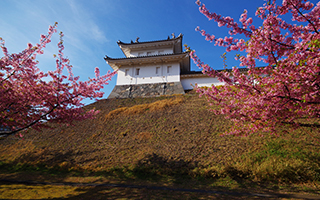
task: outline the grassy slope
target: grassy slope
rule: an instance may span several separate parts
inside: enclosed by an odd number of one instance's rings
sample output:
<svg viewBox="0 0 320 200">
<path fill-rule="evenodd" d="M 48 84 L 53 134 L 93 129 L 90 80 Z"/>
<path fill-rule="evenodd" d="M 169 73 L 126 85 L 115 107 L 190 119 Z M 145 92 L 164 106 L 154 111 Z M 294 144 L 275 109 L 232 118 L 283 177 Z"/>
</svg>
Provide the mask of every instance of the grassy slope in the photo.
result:
<svg viewBox="0 0 320 200">
<path fill-rule="evenodd" d="M 2 174 L 17 171 L 38 171 L 56 174 L 60 171 L 64 171 L 64 176 L 89 174 L 93 173 L 116 180 L 128 180 L 160 185 L 182 184 L 191 187 L 221 186 L 228 188 L 256 187 L 260 189 L 271 187 L 285 187 L 288 191 L 293 183 L 306 186 L 305 189 L 317 193 L 320 179 L 320 146 L 316 139 L 310 136 L 310 133 L 319 137 L 319 129 L 306 129 L 292 130 L 285 126 L 287 133 L 279 138 L 272 136 L 252 136 L 244 138 L 229 136 L 219 136 L 233 124 L 221 116 L 216 116 L 207 110 L 207 101 L 190 94 L 185 96 L 164 97 L 140 99 L 124 99 L 102 100 L 86 107 L 90 108 L 94 107 L 101 111 L 95 120 L 87 120 L 80 122 L 75 122 L 73 127 L 62 125 L 53 129 L 47 129 L 40 132 L 31 130 L 26 133 L 23 141 L 13 137 L 0 141 L 0 159 L 2 167 Z M 108 114 L 115 109 L 120 112 L 113 111 L 113 115 Z M 11 170 L 3 171 L 4 167 Z"/>
</svg>

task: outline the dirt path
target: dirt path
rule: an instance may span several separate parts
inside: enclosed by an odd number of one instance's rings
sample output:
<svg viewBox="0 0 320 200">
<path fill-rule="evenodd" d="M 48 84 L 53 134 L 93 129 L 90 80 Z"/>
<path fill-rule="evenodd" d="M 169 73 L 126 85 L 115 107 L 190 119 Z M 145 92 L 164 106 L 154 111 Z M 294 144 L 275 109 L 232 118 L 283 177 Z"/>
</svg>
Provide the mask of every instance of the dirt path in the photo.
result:
<svg viewBox="0 0 320 200">
<path fill-rule="evenodd" d="M 246 199 L 251 198 L 255 199 L 258 198 L 277 199 L 281 198 L 282 199 L 320 199 L 320 195 L 298 194 L 292 194 L 270 193 L 259 193 L 237 192 L 229 191 L 209 190 L 189 189 L 179 188 L 163 187 L 139 185 L 115 184 L 101 183 L 103 184 L 87 183 L 75 183 L 71 182 L 55 183 L 48 182 L 28 181 L 22 181 L 6 179 L 0 179 L 0 185 L 11 184 L 35 185 L 40 185 L 61 186 L 84 187 L 89 188 L 87 187 L 96 188 L 111 188 L 109 187 L 115 188 L 136 189 L 140 189 L 157 191 L 180 192 L 192 193 L 211 194 L 215 195 L 218 198 L 222 196 L 229 197 L 233 199 Z"/>
</svg>

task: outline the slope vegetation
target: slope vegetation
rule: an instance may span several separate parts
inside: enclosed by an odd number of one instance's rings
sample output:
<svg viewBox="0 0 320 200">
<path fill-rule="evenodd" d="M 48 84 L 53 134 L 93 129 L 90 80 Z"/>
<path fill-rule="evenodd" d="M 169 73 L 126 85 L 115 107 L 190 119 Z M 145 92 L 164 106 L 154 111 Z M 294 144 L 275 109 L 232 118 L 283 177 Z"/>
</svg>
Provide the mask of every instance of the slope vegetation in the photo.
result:
<svg viewBox="0 0 320 200">
<path fill-rule="evenodd" d="M 12 136 L 0 142 L 0 164 L 10 170 L 40 169 L 49 171 L 53 169 L 70 173 L 93 173 L 122 179 L 170 182 L 178 182 L 185 179 L 194 179 L 215 180 L 216 184 L 221 180 L 235 181 L 236 183 L 253 182 L 265 183 L 269 182 L 276 183 L 318 184 L 320 180 L 320 159 L 319 128 L 302 128 L 295 130 L 289 127 L 279 127 L 279 133 L 280 137 L 267 135 L 263 136 L 255 135 L 248 137 L 220 136 L 233 124 L 222 116 L 217 116 L 208 110 L 206 100 L 191 93 L 183 96 L 167 96 L 156 98 L 147 98 L 102 100 L 88 106 L 84 109 L 96 108 L 101 111 L 96 118 L 79 122 L 74 122 L 74 126 L 52 125 L 52 129 L 47 129 L 40 131 L 30 130 L 26 132 L 23 140 Z"/>
</svg>

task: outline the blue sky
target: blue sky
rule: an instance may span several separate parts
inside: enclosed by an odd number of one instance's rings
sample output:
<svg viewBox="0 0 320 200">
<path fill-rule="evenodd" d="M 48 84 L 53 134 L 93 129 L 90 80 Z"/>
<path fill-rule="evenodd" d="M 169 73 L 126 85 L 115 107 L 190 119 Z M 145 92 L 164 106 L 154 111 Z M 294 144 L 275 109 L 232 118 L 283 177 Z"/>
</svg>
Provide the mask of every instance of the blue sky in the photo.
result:
<svg viewBox="0 0 320 200">
<path fill-rule="evenodd" d="M 65 53 L 74 67 L 73 72 L 83 80 L 94 76 L 94 68 L 99 67 L 102 75 L 112 68 L 103 60 L 105 55 L 115 58 L 124 57 L 116 42 L 120 40 L 124 42 L 134 41 L 136 37 L 140 37 L 140 41 L 161 40 L 166 38 L 174 32 L 177 37 L 181 32 L 184 36 L 183 43 L 196 50 L 199 57 L 215 69 L 223 69 L 223 63 L 220 55 L 224 53 L 224 48 L 216 47 L 211 43 L 207 41 L 194 29 L 198 26 L 217 36 L 224 37 L 227 33 L 227 29 L 218 27 L 214 22 L 210 21 L 199 12 L 194 0 L 1 0 L 0 15 L 0 36 L 5 40 L 9 53 L 17 53 L 27 47 L 27 43 L 35 44 L 39 41 L 40 35 L 47 32 L 48 26 L 58 22 L 58 31 L 64 32 Z M 263 4 L 264 0 L 202 0 L 211 11 L 216 12 L 222 15 L 234 17 L 237 22 L 244 9 L 248 9 L 248 16 L 252 16 L 255 22 L 254 14 L 256 9 Z M 50 45 L 45 49 L 45 54 L 38 57 L 40 69 L 44 71 L 54 70 L 55 66 L 53 54 L 57 53 L 57 43 L 60 35 L 55 34 Z M 104 99 L 108 96 L 117 81 L 115 77 L 103 90 L 105 92 Z M 227 54 L 228 67 L 235 66 L 239 63 L 233 61 L 233 56 Z M 196 66 L 192 63 L 191 70 L 198 70 Z M 310 0 L 315 4 L 318 0 Z"/>
</svg>

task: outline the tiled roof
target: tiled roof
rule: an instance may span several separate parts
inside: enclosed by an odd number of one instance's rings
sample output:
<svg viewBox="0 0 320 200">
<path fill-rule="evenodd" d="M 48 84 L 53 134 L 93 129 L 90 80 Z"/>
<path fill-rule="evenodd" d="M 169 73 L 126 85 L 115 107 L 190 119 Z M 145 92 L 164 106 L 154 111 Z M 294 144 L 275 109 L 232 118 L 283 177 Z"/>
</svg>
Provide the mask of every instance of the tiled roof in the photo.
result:
<svg viewBox="0 0 320 200">
<path fill-rule="evenodd" d="M 183 36 L 181 33 L 179 36 L 172 38 L 168 37 L 167 39 L 161 40 L 148 41 L 142 42 L 135 42 L 131 41 L 131 43 L 126 43 L 119 40 L 117 43 L 119 44 L 117 45 L 129 45 L 144 44 L 148 43 L 161 42 L 168 41 L 172 41 L 182 38 Z"/>
<path fill-rule="evenodd" d="M 187 72 L 182 72 L 181 75 L 185 75 L 196 74 L 203 74 L 202 71 L 185 71 Z M 224 71 L 232 72 L 232 69 L 223 69 L 219 70 L 215 70 L 219 72 Z M 247 72 L 248 70 L 248 68 L 239 68 L 239 71 L 242 72 Z"/>
<path fill-rule="evenodd" d="M 106 61 L 117 60 L 129 60 L 142 58 L 146 58 L 161 57 L 170 56 L 181 55 L 185 55 L 183 54 L 187 55 L 189 53 L 187 52 L 184 52 L 180 53 L 166 54 L 162 54 L 147 56 L 142 56 L 132 57 L 118 58 L 114 58 L 108 57 L 106 54 L 104 58 Z"/>
<path fill-rule="evenodd" d="M 121 65 L 132 64 L 151 63 L 155 63 L 155 62 L 159 63 L 159 62 L 178 61 L 182 61 L 185 59 L 189 59 L 189 54 L 188 52 L 184 52 L 182 53 L 166 54 L 147 56 L 132 57 L 118 58 L 111 58 L 107 56 L 104 58 L 107 63 L 115 70 L 117 70 Z"/>
</svg>

